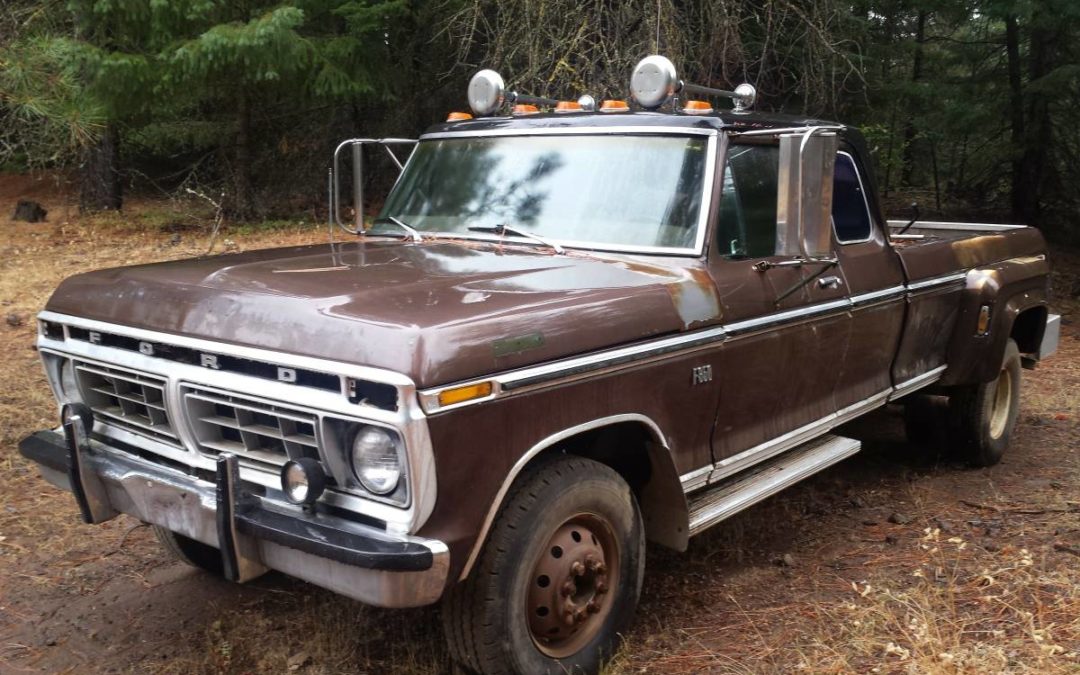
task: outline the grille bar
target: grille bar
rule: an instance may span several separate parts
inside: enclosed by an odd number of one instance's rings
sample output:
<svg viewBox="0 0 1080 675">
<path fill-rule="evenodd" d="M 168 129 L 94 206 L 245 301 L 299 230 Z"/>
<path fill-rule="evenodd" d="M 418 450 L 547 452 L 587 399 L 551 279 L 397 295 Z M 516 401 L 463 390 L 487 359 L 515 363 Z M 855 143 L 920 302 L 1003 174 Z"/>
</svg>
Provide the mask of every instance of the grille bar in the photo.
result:
<svg viewBox="0 0 1080 675">
<path fill-rule="evenodd" d="M 165 380 L 140 373 L 75 361 L 74 368 L 83 397 L 93 413 L 106 423 L 180 448 L 180 443 L 165 405 Z"/>
</svg>

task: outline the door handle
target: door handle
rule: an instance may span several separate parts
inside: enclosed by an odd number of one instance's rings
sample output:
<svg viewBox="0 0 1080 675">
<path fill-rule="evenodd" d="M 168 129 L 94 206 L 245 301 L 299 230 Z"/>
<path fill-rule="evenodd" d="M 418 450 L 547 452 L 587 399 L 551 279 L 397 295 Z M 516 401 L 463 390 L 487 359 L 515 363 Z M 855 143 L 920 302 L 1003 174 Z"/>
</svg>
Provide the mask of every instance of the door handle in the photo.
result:
<svg viewBox="0 0 1080 675">
<path fill-rule="evenodd" d="M 842 280 L 837 276 L 826 276 L 818 279 L 817 284 L 820 289 L 836 289 L 843 285 Z"/>
</svg>

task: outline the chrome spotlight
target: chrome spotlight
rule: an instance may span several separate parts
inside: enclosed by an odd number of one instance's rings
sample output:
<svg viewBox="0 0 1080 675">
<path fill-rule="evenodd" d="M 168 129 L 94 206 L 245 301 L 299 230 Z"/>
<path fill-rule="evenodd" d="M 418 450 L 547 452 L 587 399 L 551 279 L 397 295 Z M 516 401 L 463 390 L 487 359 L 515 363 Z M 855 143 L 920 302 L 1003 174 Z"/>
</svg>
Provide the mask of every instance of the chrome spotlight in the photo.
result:
<svg viewBox="0 0 1080 675">
<path fill-rule="evenodd" d="M 486 116 L 496 112 L 505 100 L 505 84 L 503 79 L 495 70 L 485 69 L 476 73 L 471 80 L 468 87 L 468 98 L 471 109 L 479 116 Z"/>
<path fill-rule="evenodd" d="M 664 56 L 658 55 L 651 55 L 641 60 L 634 69 L 630 83 L 631 92 L 634 98 L 643 108 L 650 109 L 658 108 L 666 102 L 676 93 L 679 84 L 674 64 Z"/>
</svg>

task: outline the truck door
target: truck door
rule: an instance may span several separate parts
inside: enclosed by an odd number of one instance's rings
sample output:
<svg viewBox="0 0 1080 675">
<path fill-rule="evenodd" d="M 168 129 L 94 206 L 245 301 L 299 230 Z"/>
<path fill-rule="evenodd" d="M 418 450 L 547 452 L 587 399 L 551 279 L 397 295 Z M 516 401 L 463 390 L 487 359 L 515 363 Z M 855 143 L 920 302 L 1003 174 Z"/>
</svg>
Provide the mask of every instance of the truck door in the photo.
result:
<svg viewBox="0 0 1080 675">
<path fill-rule="evenodd" d="M 892 383 L 890 371 L 903 328 L 905 305 L 904 275 L 899 259 L 889 246 L 884 223 L 880 222 L 868 175 L 852 149 L 842 149 L 836 158 L 833 194 L 833 234 L 835 247 L 851 302 L 851 338 L 846 353 L 835 359 L 839 379 L 836 393 L 839 409 L 851 409 L 854 414 L 881 404 L 887 397 Z"/>
<path fill-rule="evenodd" d="M 770 456 L 791 438 L 810 432 L 837 410 L 836 391 L 840 375 L 837 363 L 848 351 L 850 325 L 844 269 L 835 267 L 822 271 L 821 265 L 783 266 L 796 257 L 776 255 L 779 148 L 773 143 L 736 143 L 728 146 L 708 265 L 721 299 L 724 327 L 730 333 L 721 350 L 717 378 L 721 391 L 712 440 L 713 457 L 721 474 L 736 470 L 750 460 Z M 774 265 L 764 271 L 762 261 Z"/>
</svg>

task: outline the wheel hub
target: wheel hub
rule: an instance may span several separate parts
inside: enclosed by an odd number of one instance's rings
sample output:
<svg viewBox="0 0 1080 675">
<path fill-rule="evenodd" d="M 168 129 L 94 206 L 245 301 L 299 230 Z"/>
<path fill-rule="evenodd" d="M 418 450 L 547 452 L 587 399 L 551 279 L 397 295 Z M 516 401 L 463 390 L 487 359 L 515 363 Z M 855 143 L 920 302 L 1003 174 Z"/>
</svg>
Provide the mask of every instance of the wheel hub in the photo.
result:
<svg viewBox="0 0 1080 675">
<path fill-rule="evenodd" d="M 1008 423 L 1012 402 L 1012 389 L 1011 374 L 1008 369 L 1003 369 L 997 380 L 993 398 L 990 419 L 990 436 L 996 439 L 1001 437 Z"/>
<path fill-rule="evenodd" d="M 601 627 L 609 611 L 618 574 L 615 540 L 609 526 L 594 515 L 580 515 L 569 520 L 555 531 L 534 567 L 526 602 L 530 631 L 534 641 L 540 650 L 556 658 L 573 654 L 591 639 Z"/>
</svg>

